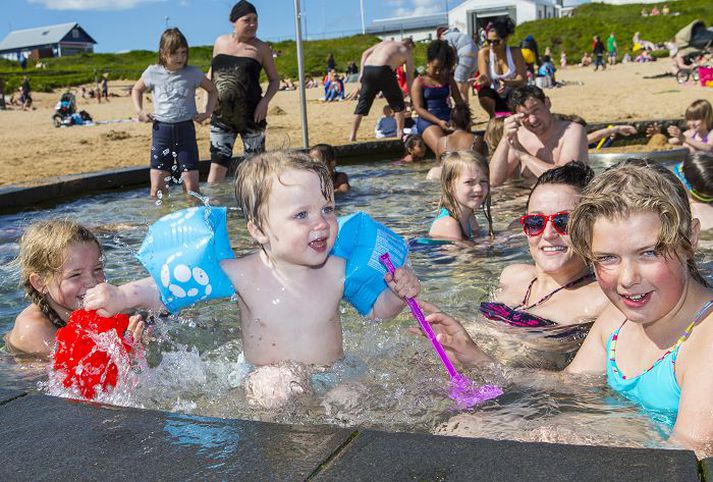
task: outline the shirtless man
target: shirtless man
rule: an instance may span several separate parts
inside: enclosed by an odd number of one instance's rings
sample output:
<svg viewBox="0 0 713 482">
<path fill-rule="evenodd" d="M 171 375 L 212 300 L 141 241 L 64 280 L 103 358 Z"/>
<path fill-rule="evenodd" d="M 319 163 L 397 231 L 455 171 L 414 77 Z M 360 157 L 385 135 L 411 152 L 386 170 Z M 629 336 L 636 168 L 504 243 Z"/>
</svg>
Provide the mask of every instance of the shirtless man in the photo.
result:
<svg viewBox="0 0 713 482">
<path fill-rule="evenodd" d="M 413 72 L 414 68 L 413 57 L 414 44 L 411 38 L 406 38 L 400 41 L 383 41 L 363 52 L 361 59 L 360 79 L 361 85 L 358 103 L 355 112 L 351 134 L 349 138 L 350 143 L 356 141 L 357 133 L 363 116 L 368 114 L 375 97 L 381 91 L 395 114 L 397 125 L 397 137 L 401 138 L 403 134 L 405 105 L 402 90 L 399 88 L 395 72 L 396 68 L 405 63 L 406 80 L 409 92 L 413 81 Z"/>
<path fill-rule="evenodd" d="M 514 113 L 504 121 L 503 135 L 490 161 L 490 178 L 491 186 L 499 186 L 514 175 L 517 168 L 524 178 L 534 179 L 553 167 L 563 165 L 572 160 L 588 161 L 587 138 L 585 129 L 578 123 L 556 118 L 550 111 L 550 101 L 537 86 L 522 86 L 513 91 L 510 100 L 510 106 Z"/>
</svg>

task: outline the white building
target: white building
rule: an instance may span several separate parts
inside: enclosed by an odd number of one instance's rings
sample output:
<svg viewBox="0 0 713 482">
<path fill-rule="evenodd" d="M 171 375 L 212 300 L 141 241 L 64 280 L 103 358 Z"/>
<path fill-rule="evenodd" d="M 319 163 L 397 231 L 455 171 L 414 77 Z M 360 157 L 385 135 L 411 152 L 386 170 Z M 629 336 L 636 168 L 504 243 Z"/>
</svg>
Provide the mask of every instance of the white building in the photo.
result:
<svg viewBox="0 0 713 482">
<path fill-rule="evenodd" d="M 375 35 L 384 40 L 400 40 L 407 37 L 411 37 L 415 41 L 429 41 L 435 39 L 435 32 L 438 26 L 448 26 L 448 15 L 444 13 L 430 15 L 409 17 L 396 17 L 373 20 L 371 25 L 366 28 L 366 33 Z"/>
<path fill-rule="evenodd" d="M 518 25 L 524 22 L 549 18 L 558 17 L 558 3 L 554 0 L 467 0 L 449 11 L 449 26 L 458 28 L 462 32 L 472 35 L 482 29 L 490 22 L 501 17 L 508 16 Z"/>
</svg>

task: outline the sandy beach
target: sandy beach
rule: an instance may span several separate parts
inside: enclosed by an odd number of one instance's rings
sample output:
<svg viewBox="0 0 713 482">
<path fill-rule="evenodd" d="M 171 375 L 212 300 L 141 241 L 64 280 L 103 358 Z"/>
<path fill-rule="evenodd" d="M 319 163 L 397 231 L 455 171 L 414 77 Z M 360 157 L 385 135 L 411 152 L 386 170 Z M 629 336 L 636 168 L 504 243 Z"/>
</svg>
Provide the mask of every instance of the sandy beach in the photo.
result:
<svg viewBox="0 0 713 482">
<path fill-rule="evenodd" d="M 128 121 L 135 113 L 128 93 L 132 82 L 110 82 L 110 92 L 120 95 L 98 105 L 95 100 L 78 98 L 78 109 L 88 111 L 96 121 L 122 121 L 102 125 L 55 128 L 50 120 L 61 93 L 33 93 L 36 109 L 31 111 L 11 110 L 0 111 L 0 142 L 4 169 L 0 173 L 0 185 L 35 183 L 41 179 L 59 175 L 83 173 L 123 167 L 148 165 L 151 132 L 150 125 Z M 605 71 L 593 72 L 591 68 L 572 67 L 558 71 L 558 79 L 565 81 L 567 86 L 547 90 L 555 112 L 578 115 L 590 122 L 643 120 L 661 118 L 680 118 L 688 105 L 697 98 L 710 98 L 713 91 L 694 84 L 678 85 L 674 78 L 643 79 L 667 71 L 671 65 L 667 58 L 654 63 L 618 65 Z M 323 92 L 320 87 L 307 90 L 310 143 L 345 144 L 348 136 L 355 102 L 349 101 L 326 103 L 318 101 Z M 298 91 L 279 92 L 271 102 L 267 140 L 268 150 L 302 146 Z M 377 99 L 369 116 L 363 120 L 358 140 L 374 139 L 373 129 L 385 100 Z M 201 159 L 209 159 L 209 125 L 196 126 Z M 476 123 L 487 120 L 476 99 L 470 98 Z M 347 93 L 355 89 L 354 84 L 347 84 Z M 235 153 L 243 152 L 239 142 Z"/>
</svg>

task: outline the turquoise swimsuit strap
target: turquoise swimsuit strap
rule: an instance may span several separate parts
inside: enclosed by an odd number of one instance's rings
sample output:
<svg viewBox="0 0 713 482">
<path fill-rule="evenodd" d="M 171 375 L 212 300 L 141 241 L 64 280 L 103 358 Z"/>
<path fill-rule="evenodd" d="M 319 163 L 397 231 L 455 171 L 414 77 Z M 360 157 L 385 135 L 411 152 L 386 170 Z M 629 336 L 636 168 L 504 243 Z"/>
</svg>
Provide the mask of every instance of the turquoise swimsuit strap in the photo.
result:
<svg viewBox="0 0 713 482">
<path fill-rule="evenodd" d="M 612 370 L 624 379 L 636 378 L 650 371 L 662 360 L 672 353 L 672 361 L 674 364 L 680 347 L 690 336 L 694 328 L 704 317 L 713 305 L 713 298 L 704 304 L 696 313 L 692 322 L 687 327 L 674 345 L 670 348 L 647 369 L 635 377 L 628 377 L 622 373 L 617 369 L 616 358 L 616 347 L 620 330 L 628 320 L 627 318 L 610 336 L 608 343 L 608 356 L 609 360 L 612 364 Z"/>
</svg>

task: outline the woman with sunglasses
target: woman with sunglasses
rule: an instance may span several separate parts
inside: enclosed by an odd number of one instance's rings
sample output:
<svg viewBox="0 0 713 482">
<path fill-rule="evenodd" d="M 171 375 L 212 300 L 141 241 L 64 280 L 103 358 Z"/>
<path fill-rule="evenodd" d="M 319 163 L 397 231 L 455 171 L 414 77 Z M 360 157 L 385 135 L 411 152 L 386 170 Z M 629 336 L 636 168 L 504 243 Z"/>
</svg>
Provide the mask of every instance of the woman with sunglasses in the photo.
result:
<svg viewBox="0 0 713 482">
<path fill-rule="evenodd" d="M 527 66 L 521 52 L 520 48 L 507 46 L 507 40 L 514 31 L 515 27 L 513 21 L 507 17 L 493 22 L 487 30 L 486 46 L 479 51 L 478 56 L 479 75 L 477 79 L 479 103 L 492 119 L 497 112 L 510 112 L 507 100 L 511 89 L 527 84 Z"/>
<path fill-rule="evenodd" d="M 607 299 L 599 287 L 590 268 L 583 259 L 574 253 L 568 234 L 569 213 L 575 209 L 585 186 L 590 182 L 594 175 L 590 167 L 580 161 L 574 161 L 546 172 L 540 177 L 530 193 L 527 204 L 527 213 L 519 219 L 527 238 L 529 250 L 535 264 L 517 264 L 506 267 L 501 274 L 499 287 L 495 301 L 481 303 L 480 312 L 488 318 L 520 327 L 539 327 L 580 324 L 594 320 L 607 305 Z M 583 328 L 589 329 L 588 322 Z"/>
</svg>

